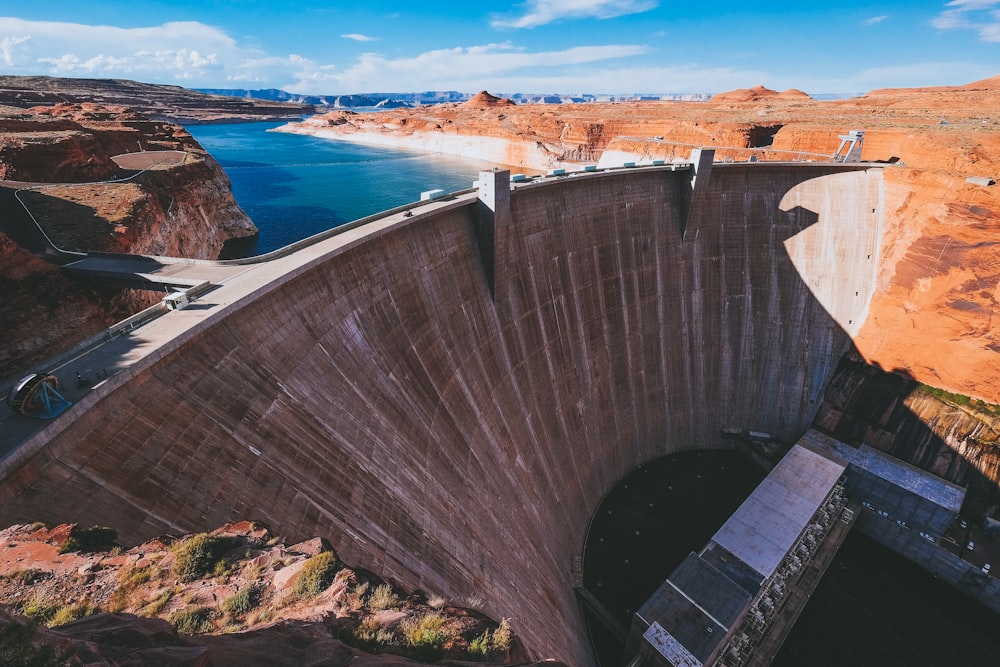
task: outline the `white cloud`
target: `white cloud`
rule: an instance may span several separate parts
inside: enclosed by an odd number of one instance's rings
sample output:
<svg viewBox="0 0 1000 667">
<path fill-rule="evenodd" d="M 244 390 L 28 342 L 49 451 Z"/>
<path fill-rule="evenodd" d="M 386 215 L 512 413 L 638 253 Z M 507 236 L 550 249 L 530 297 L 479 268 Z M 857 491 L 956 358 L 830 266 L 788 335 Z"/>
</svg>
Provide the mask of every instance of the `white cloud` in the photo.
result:
<svg viewBox="0 0 1000 667">
<path fill-rule="evenodd" d="M 133 77 L 155 82 L 174 79 L 186 81 L 218 77 L 227 66 L 236 66 L 252 52 L 238 47 L 234 40 L 221 30 L 196 22 L 170 22 L 157 26 L 130 28 L 62 22 L 30 21 L 0 16 L 0 57 L 9 74 L 43 74 L 63 76 Z"/>
<path fill-rule="evenodd" d="M 363 34 L 357 33 L 349 33 L 347 34 L 341 34 L 342 39 L 343 38 L 360 42 L 365 42 L 378 41 L 378 38 L 369 36 Z"/>
<path fill-rule="evenodd" d="M 493 27 L 510 28 L 533 28 L 566 19 L 597 18 L 606 19 L 649 11 L 658 6 L 657 0 L 526 0 L 523 14 L 517 17 L 497 17 L 492 22 Z"/>
<path fill-rule="evenodd" d="M 336 91 L 354 92 L 373 91 L 399 92 L 419 90 L 450 89 L 472 91 L 482 89 L 489 81 L 523 79 L 531 80 L 539 72 L 549 72 L 557 68 L 573 68 L 594 63 L 644 54 L 649 50 L 641 45 L 611 45 L 575 47 L 559 51 L 529 52 L 508 43 L 434 50 L 412 57 L 390 58 L 378 53 L 364 53 L 353 65 L 336 75 L 326 72 L 310 71 L 308 77 L 300 74 L 297 81 L 288 88 L 292 92 L 306 93 L 319 91 L 313 87 L 319 81 L 335 84 Z"/>
<path fill-rule="evenodd" d="M 952 30 L 956 29 L 969 30 L 977 32 L 981 41 L 992 42 L 1000 42 L 1000 0 L 954 0 L 945 5 L 946 9 L 930 22 L 933 27 L 943 30 Z"/>
<path fill-rule="evenodd" d="M 877 24 L 887 19 L 889 17 L 885 15 L 881 15 L 879 16 L 875 16 L 862 21 L 862 25 L 868 26 Z"/>
</svg>

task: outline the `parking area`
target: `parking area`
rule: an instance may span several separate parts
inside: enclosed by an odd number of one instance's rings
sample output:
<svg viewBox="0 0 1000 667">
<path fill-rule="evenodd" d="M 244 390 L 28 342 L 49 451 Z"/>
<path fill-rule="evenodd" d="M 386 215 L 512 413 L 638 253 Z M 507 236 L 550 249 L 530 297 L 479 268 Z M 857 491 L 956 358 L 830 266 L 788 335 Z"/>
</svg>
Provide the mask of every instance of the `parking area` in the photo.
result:
<svg viewBox="0 0 1000 667">
<path fill-rule="evenodd" d="M 963 559 L 993 576 L 992 567 L 1000 562 L 1000 544 L 995 537 L 990 536 L 971 518 L 958 516 L 942 537 L 942 546 Z"/>
</svg>

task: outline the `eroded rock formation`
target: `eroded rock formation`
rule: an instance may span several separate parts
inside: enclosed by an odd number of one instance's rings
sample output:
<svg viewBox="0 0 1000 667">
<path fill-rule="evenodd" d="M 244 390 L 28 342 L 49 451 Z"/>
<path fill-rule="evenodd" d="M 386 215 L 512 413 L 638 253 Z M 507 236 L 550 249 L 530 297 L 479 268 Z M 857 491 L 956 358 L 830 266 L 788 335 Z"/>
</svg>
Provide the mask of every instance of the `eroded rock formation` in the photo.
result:
<svg viewBox="0 0 1000 667">
<path fill-rule="evenodd" d="M 85 103 L 94 102 L 105 105 L 123 106 L 151 118 L 182 123 L 227 122 L 250 120 L 284 120 L 296 118 L 313 111 L 313 105 L 294 102 L 244 98 L 202 93 L 178 86 L 154 84 L 118 79 L 65 78 L 41 76 L 0 76 L 0 104 L 22 108 L 63 103 Z"/>
<path fill-rule="evenodd" d="M 151 120 L 123 108 L 91 104 L 62 104 L 28 109 L 0 108 L 0 269 L 3 341 L 0 345 L 0 377 L 6 377 L 62 350 L 161 297 L 152 293 L 93 290 L 71 282 L 52 264 L 34 257 L 50 253 L 38 226 L 59 249 L 75 251 L 105 251 L 215 259 L 228 239 L 256 234 L 256 228 L 234 201 L 226 174 L 183 127 Z M 140 172 L 122 169 L 112 158 L 120 154 L 141 152 L 174 157 Z"/>
<path fill-rule="evenodd" d="M 498 623 L 453 601 L 399 590 L 370 573 L 344 566 L 321 537 L 290 545 L 256 522 L 239 522 L 205 534 L 158 538 L 131 548 L 117 547 L 113 529 L 61 525 L 50 528 L 40 524 L 12 526 L 0 531 L 0 656 L 11 658 L 11 639 L 21 639 L 22 654 L 71 655 L 67 664 L 148 666 L 257 665 L 263 667 L 321 665 L 415 665 L 445 657 L 497 665 L 525 660 L 508 622 Z M 438 640 L 422 645 L 413 629 L 420 622 L 436 625 Z M 43 625 L 37 634 L 20 613 Z"/>
</svg>

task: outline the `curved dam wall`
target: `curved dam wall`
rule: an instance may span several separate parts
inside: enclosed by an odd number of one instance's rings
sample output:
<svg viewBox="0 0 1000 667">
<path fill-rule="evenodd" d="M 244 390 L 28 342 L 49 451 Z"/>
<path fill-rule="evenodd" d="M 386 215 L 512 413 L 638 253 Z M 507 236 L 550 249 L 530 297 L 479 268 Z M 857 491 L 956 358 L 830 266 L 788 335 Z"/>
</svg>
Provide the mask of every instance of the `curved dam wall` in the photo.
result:
<svg viewBox="0 0 1000 667">
<path fill-rule="evenodd" d="M 231 519 L 258 518 L 289 537 L 328 536 L 344 559 L 406 585 L 459 600 L 476 598 L 490 615 L 510 617 L 532 653 L 578 665 L 594 664 L 572 587 L 590 516 L 618 479 L 647 460 L 682 449 L 723 447 L 722 427 L 764 430 L 788 442 L 798 439 L 818 408 L 824 384 L 851 341 L 847 330 L 863 319 L 874 283 L 881 201 L 881 171 L 841 165 L 755 165 L 716 165 L 698 198 L 690 197 L 691 173 L 658 169 L 627 170 L 534 183 L 512 191 L 509 215 L 494 228 L 493 270 L 483 263 L 482 204 L 474 198 L 382 228 L 317 258 L 252 292 L 117 376 L 26 445 L 36 452 L 0 485 L 0 520 L 74 521 L 115 526 L 124 540 L 211 528 Z"/>
</svg>

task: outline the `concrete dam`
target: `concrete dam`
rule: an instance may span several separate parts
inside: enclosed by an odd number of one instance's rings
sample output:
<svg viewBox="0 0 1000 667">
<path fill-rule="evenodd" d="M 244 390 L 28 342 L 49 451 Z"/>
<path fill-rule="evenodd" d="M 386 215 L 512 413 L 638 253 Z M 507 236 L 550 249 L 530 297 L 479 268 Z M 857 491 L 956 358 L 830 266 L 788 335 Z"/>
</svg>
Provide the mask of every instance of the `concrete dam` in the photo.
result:
<svg viewBox="0 0 1000 667">
<path fill-rule="evenodd" d="M 229 520 L 258 519 L 290 538 L 326 536 L 345 560 L 409 587 L 459 600 L 476 599 L 487 614 L 509 617 L 531 654 L 576 665 L 594 665 L 574 586 L 590 518 L 605 494 L 633 468 L 673 451 L 730 447 L 722 429 L 760 430 L 791 444 L 806 430 L 821 402 L 824 385 L 866 316 L 873 295 L 883 213 L 882 169 L 864 165 L 791 163 L 711 164 L 710 157 L 693 168 L 640 167 L 511 183 L 507 172 L 484 173 L 477 192 L 457 195 L 352 229 L 280 258 L 246 266 L 185 310 L 172 312 L 129 335 L 129 348 L 108 378 L 0 463 L 0 518 L 7 523 L 40 520 L 115 526 L 124 541 L 215 527 Z"/>
</svg>

